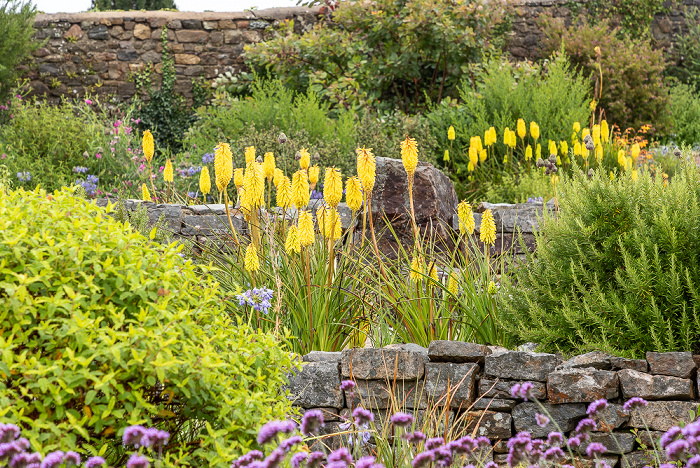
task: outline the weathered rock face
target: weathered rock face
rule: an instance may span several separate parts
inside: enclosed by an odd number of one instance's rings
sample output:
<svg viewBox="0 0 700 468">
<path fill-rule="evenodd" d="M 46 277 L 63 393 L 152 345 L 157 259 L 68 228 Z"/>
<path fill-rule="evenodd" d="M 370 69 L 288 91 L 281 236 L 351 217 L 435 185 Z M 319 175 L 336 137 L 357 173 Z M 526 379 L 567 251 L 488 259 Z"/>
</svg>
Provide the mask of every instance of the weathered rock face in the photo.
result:
<svg viewBox="0 0 700 468">
<path fill-rule="evenodd" d="M 537 422 L 535 415 L 543 413 L 535 402 L 526 402 L 518 405 L 512 411 L 513 420 L 516 432 L 527 431 L 531 433 L 534 438 L 539 438 L 546 437 L 551 431 L 557 431 L 557 426 L 564 431 L 569 431 L 573 429 L 581 418 L 586 415 L 586 404 L 563 404 L 557 405 L 543 404 L 550 418 L 550 422 L 544 427 L 540 427 Z"/>
<path fill-rule="evenodd" d="M 375 380 L 356 380 L 357 385 L 353 391 L 346 391 L 345 395 L 349 406 L 354 407 L 362 406 L 369 409 L 379 409 L 396 408 L 398 404 L 405 408 L 414 409 L 423 409 L 427 407 L 427 398 L 423 386 L 415 382 L 398 380 L 395 384 L 391 381 Z"/>
<path fill-rule="evenodd" d="M 604 398 L 611 399 L 618 397 L 618 376 L 616 372 L 592 369 L 564 368 L 549 374 L 547 382 L 547 392 L 549 400 L 553 403 L 568 403 L 589 402 Z"/>
<path fill-rule="evenodd" d="M 586 448 L 592 443 L 601 443 L 609 450 L 605 453 L 614 454 L 626 454 L 633 451 L 635 445 L 636 437 L 635 435 L 629 432 L 605 433 L 595 432 L 590 434 L 590 441 L 581 444 L 578 449 L 579 453 L 585 454 Z"/>
<path fill-rule="evenodd" d="M 468 408 L 474 399 L 475 381 L 479 371 L 479 365 L 472 363 L 429 363 L 425 365 L 425 391 L 431 401 L 435 402 L 441 406 L 449 406 L 452 408 L 460 408 L 464 409 Z"/>
<path fill-rule="evenodd" d="M 487 346 L 476 344 L 457 341 L 450 341 L 445 340 L 441 341 L 435 341 L 431 342 L 428 351 L 428 355 L 431 362 L 473 362 L 483 364 L 486 355 L 491 353 Z"/>
<path fill-rule="evenodd" d="M 561 360 L 556 355 L 543 353 L 525 352 L 509 351 L 491 354 L 485 358 L 485 374 L 490 377 L 496 377 L 504 379 L 525 380 L 529 380 L 545 382 L 549 373 L 553 372 Z"/>
<path fill-rule="evenodd" d="M 646 359 L 649 364 L 651 374 L 664 375 L 679 377 L 685 379 L 691 378 L 696 368 L 695 362 L 690 352 L 670 352 L 664 353 L 646 352 Z"/>
<path fill-rule="evenodd" d="M 645 406 L 640 408 L 636 408 L 632 411 L 629 425 L 634 428 L 645 429 L 645 420 L 650 430 L 662 431 L 666 431 L 681 422 L 688 423 L 692 421 L 690 413 L 696 414 L 700 404 L 695 402 L 667 401 L 651 401 Z"/>
<path fill-rule="evenodd" d="M 559 368 L 592 368 L 600 370 L 609 370 L 612 368 L 611 361 L 612 356 L 608 354 L 596 351 L 594 351 L 582 355 L 576 356 L 566 361 L 559 366 Z"/>
<path fill-rule="evenodd" d="M 370 348 L 362 349 L 357 348 L 343 351 L 341 361 L 341 370 L 343 377 L 349 377 L 366 380 L 381 379 L 390 381 L 395 379 L 404 380 L 413 380 L 422 378 L 425 370 L 425 366 L 422 353 L 415 351 L 410 351 L 390 349 L 374 349 Z"/>
<path fill-rule="evenodd" d="M 629 413 L 623 410 L 623 406 L 619 404 L 609 403 L 607 408 L 598 412 L 597 414 L 591 417 L 596 423 L 599 431 L 604 432 L 610 432 L 620 427 L 630 419 Z"/>
<path fill-rule="evenodd" d="M 513 435 L 511 427 L 512 423 L 512 419 L 511 414 L 501 412 L 489 411 L 472 411 L 468 413 L 466 420 L 467 424 L 466 431 L 471 434 L 476 427 L 476 435 L 488 437 L 490 439 L 508 439 Z"/>
<path fill-rule="evenodd" d="M 651 375 L 628 369 L 618 371 L 621 386 L 624 398 L 628 399 L 634 397 L 639 397 L 650 400 L 666 399 L 671 398 L 685 400 L 693 398 L 694 392 L 694 385 L 692 380 L 660 375 Z"/>
<path fill-rule="evenodd" d="M 344 407 L 345 402 L 343 393 L 340 389 L 340 378 L 338 366 L 338 362 L 314 362 L 304 365 L 298 373 L 290 375 L 288 387 L 289 391 L 288 397 L 294 404 L 303 408 L 325 407 L 338 408 Z"/>
<path fill-rule="evenodd" d="M 511 389 L 514 385 L 523 383 L 523 381 L 515 381 L 493 380 L 486 378 L 481 378 L 479 381 L 479 395 L 484 397 L 493 398 L 498 398 L 513 399 L 511 393 Z M 533 397 L 541 400 L 545 399 L 547 395 L 546 386 L 544 383 L 536 382 L 531 382 L 533 386 L 532 391 Z"/>
<path fill-rule="evenodd" d="M 379 234 L 378 245 L 383 253 L 391 257 L 395 257 L 398 247 L 397 239 L 405 247 L 413 246 L 414 238 L 411 216 L 407 177 L 402 160 L 378 157 L 376 161 L 376 176 L 375 185 L 372 195 L 372 213 L 376 232 Z M 413 193 L 415 221 L 422 234 L 435 235 L 447 242 L 451 240 L 451 221 L 458 203 L 456 193 L 450 179 L 441 171 L 430 164 L 419 161 L 414 177 Z M 390 222 L 395 235 L 382 227 L 386 225 L 385 220 Z"/>
<path fill-rule="evenodd" d="M 640 359 L 630 359 L 619 357 L 611 357 L 611 360 L 610 360 L 613 370 L 629 369 L 634 370 L 640 372 L 648 372 L 648 364 L 646 360 Z"/>
</svg>

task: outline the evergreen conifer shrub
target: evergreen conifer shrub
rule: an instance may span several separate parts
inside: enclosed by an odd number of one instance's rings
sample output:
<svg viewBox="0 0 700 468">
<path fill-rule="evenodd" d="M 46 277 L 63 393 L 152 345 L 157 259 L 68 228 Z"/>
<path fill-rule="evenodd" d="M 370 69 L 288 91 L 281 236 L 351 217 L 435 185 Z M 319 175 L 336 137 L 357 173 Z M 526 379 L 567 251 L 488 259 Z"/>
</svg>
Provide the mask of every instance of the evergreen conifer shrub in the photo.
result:
<svg viewBox="0 0 700 468">
<path fill-rule="evenodd" d="M 105 211 L 65 190 L 49 195 L 38 188 L 32 192 L 18 190 L 0 195 L 0 418 L 20 426 L 23 434 L 39 452 L 75 450 L 86 456 L 103 456 L 111 466 L 123 466 L 128 455 L 121 443 L 125 427 L 138 424 L 167 431 L 172 435 L 164 451 L 164 465 L 228 467 L 235 456 L 254 445 L 256 430 L 267 420 L 283 418 L 291 409 L 280 391 L 293 362 L 274 336 L 229 322 L 215 283 L 181 255 L 179 246 L 156 244 L 109 216 Z"/>
<path fill-rule="evenodd" d="M 501 323 L 516 342 L 537 342 L 540 349 L 568 354 L 597 350 L 632 357 L 643 357 L 646 351 L 700 351 L 700 212 L 700 175 L 695 167 L 688 165 L 668 182 L 647 172 L 635 179 L 630 175 L 619 175 L 612 181 L 607 174 L 597 173 L 590 179 L 581 173 L 562 185 L 557 219 L 545 218 L 536 237 L 536 250 L 505 290 Z"/>
</svg>

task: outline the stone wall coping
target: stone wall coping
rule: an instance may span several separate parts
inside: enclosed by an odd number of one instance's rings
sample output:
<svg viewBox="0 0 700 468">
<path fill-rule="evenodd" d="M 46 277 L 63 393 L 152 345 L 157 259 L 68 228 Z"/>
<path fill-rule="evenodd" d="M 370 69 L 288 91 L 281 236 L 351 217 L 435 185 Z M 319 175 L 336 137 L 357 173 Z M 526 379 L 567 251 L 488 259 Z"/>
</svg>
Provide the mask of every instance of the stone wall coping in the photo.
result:
<svg viewBox="0 0 700 468">
<path fill-rule="evenodd" d="M 35 18 L 35 24 L 62 22 L 78 23 L 85 21 L 93 21 L 97 22 L 105 20 L 130 18 L 136 21 L 154 19 L 179 20 L 185 19 L 210 21 L 227 20 L 276 20 L 288 18 L 301 14 L 318 13 L 320 7 L 307 8 L 303 7 L 280 7 L 258 10 L 248 10 L 240 12 L 197 12 L 175 11 L 151 11 L 141 10 L 71 13 L 65 13 L 61 12 L 52 14 L 42 13 L 37 14 Z"/>
</svg>

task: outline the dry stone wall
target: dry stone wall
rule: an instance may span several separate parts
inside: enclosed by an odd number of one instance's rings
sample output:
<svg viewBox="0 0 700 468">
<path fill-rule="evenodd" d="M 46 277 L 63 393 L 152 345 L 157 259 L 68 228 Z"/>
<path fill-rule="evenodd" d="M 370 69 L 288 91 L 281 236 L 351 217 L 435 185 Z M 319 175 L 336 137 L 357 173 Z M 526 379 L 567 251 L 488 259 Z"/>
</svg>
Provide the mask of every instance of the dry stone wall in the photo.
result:
<svg viewBox="0 0 700 468">
<path fill-rule="evenodd" d="M 528 351 L 509 351 L 502 348 L 455 341 L 433 341 L 427 349 L 414 345 L 392 345 L 379 349 L 351 349 L 340 352 L 313 352 L 304 356 L 301 370 L 290 376 L 289 397 L 295 405 L 304 409 L 321 409 L 329 422 L 324 430 L 329 434 L 335 433 L 354 407 L 361 406 L 373 410 L 380 423 L 392 412 L 400 409 L 414 414 L 419 425 L 437 408 L 445 408 L 449 415 L 448 422 L 492 439 L 494 450 L 490 457 L 500 465 L 506 465 L 506 440 L 525 430 L 538 439 L 559 428 L 568 433 L 585 417 L 589 402 L 605 398 L 611 403 L 595 417 L 598 428 L 579 449 L 581 467 L 594 464 L 584 456 L 588 443 L 601 442 L 609 449 L 603 458 L 611 466 L 640 467 L 651 464 L 647 452 L 642 451 L 632 430 L 639 429 L 641 440 L 651 447 L 651 437 L 657 443 L 662 433 L 682 421 L 689 422 L 700 406 L 698 399 L 697 357 L 688 352 L 646 353 L 646 359 L 627 359 L 599 352 L 592 352 L 565 360 L 558 355 Z M 535 414 L 543 412 L 536 403 L 512 396 L 511 387 L 524 382 L 532 382 L 532 395 L 543 403 L 552 420 L 544 427 L 538 425 Z M 648 400 L 647 406 L 627 412 L 622 405 L 633 396 Z M 348 378 L 356 383 L 354 391 L 340 391 L 340 383 Z M 328 446 L 337 446 L 340 441 L 331 437 Z"/>
<path fill-rule="evenodd" d="M 36 51 L 27 71 L 34 93 L 55 101 L 62 96 L 82 96 L 86 93 L 115 97 L 119 102 L 131 98 L 136 91 L 131 75 L 151 63 L 159 73 L 161 65 L 161 28 L 166 27 L 170 50 L 174 54 L 177 75 L 176 92 L 191 98 L 191 79 L 201 77 L 210 80 L 226 70 L 239 71 L 244 68 L 242 53 L 245 45 L 263 41 L 272 36 L 274 28 L 281 21 L 293 19 L 296 34 L 307 30 L 320 20 L 319 8 L 279 8 L 229 13 L 155 12 L 135 11 L 68 14 L 38 14 L 35 21 L 36 38 L 47 42 Z M 514 58 L 538 59 L 538 46 L 543 36 L 536 20 L 540 14 L 547 13 L 570 22 L 572 18 L 571 4 L 584 9 L 587 1 L 573 3 L 568 0 L 520 0 L 516 2 L 508 48 Z M 667 5 L 667 12 L 657 15 L 652 24 L 652 34 L 662 45 L 669 45 L 684 23 L 684 7 L 700 4 L 700 0 L 682 0 Z"/>
</svg>

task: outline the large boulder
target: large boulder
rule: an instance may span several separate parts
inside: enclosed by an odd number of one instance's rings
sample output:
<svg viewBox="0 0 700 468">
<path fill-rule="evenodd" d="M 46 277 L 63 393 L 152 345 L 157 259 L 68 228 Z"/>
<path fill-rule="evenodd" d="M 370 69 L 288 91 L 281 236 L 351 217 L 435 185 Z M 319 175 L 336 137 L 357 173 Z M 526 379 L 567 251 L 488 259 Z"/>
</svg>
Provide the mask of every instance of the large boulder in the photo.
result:
<svg viewBox="0 0 700 468">
<path fill-rule="evenodd" d="M 408 182 L 402 160 L 378 157 L 376 161 L 376 178 L 372 198 L 372 213 L 379 247 L 384 254 L 395 257 L 398 246 L 395 237 L 385 227 L 384 219 L 389 220 L 398 239 L 405 248 L 413 245 L 413 230 L 411 221 Z M 419 162 L 414 176 L 413 193 L 415 220 L 422 234 L 432 234 L 449 241 L 451 231 L 450 227 L 458 202 L 457 196 L 449 177 L 429 163 Z"/>
</svg>

